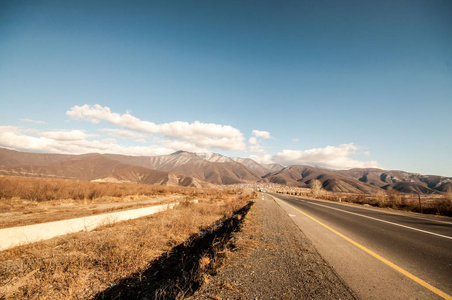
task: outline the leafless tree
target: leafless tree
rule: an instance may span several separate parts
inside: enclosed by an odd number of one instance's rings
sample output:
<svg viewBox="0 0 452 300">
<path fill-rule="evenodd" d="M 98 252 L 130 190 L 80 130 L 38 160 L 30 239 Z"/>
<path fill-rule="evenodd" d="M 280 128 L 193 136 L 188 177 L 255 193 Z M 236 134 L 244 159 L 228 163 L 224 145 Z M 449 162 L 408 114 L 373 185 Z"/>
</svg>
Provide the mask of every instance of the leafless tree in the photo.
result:
<svg viewBox="0 0 452 300">
<path fill-rule="evenodd" d="M 385 204 L 386 194 L 383 190 L 382 191 L 381 189 L 376 192 L 376 200 L 384 205 Z"/>
<path fill-rule="evenodd" d="M 452 186 L 449 186 L 446 192 L 445 196 L 446 200 L 450 201 L 451 203 L 452 201 Z"/>
<path fill-rule="evenodd" d="M 318 197 L 320 194 L 322 190 L 322 184 L 319 180 L 315 179 L 311 181 L 310 185 L 311 191 L 314 197 Z"/>
</svg>

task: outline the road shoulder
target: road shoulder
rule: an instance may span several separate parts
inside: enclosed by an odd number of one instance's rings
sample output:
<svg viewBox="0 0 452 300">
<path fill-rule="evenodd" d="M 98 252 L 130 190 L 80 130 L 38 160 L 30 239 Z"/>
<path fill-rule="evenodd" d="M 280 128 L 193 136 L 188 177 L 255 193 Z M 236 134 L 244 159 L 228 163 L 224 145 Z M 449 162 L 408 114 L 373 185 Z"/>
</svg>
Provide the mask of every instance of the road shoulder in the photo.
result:
<svg viewBox="0 0 452 300">
<path fill-rule="evenodd" d="M 197 299 L 321 299 L 329 298 L 342 299 L 352 299 L 356 298 L 351 291 L 325 262 L 312 244 L 293 222 L 284 210 L 270 197 L 266 196 L 265 200 L 259 200 L 247 215 L 242 231 L 236 234 L 234 241 L 236 248 L 227 262 L 215 275 L 206 280 L 207 281 L 192 298 Z"/>
</svg>

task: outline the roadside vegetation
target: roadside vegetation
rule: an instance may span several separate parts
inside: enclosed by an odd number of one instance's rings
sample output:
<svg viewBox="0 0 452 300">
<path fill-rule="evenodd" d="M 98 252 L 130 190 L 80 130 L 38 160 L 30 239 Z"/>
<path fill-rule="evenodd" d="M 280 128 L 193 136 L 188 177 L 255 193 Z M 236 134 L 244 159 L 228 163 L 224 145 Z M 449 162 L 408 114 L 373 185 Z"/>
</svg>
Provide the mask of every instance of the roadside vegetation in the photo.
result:
<svg viewBox="0 0 452 300">
<path fill-rule="evenodd" d="M 385 208 L 429 214 L 448 216 L 452 216 L 452 186 L 446 193 L 442 195 L 408 194 L 399 192 L 391 188 L 387 190 L 379 190 L 375 195 L 342 193 L 326 191 L 321 188 L 321 184 L 319 180 L 313 180 L 310 185 L 311 189 L 302 189 L 291 191 L 277 191 L 277 193 L 282 193 L 291 195 L 295 195 L 339 202 L 346 202 Z"/>
<path fill-rule="evenodd" d="M 108 288 L 117 285 L 121 280 L 134 274 L 139 277 L 149 266 L 152 262 L 178 245 L 183 245 L 190 237 L 221 220 L 227 219 L 257 196 L 254 192 L 235 190 L 204 190 L 188 188 L 155 186 L 145 186 L 122 184 L 111 184 L 27 178 L 1 178 L 2 201 L 16 197 L 20 199 L 28 199 L 29 191 L 39 185 L 42 195 L 53 192 L 52 199 L 78 194 L 74 200 L 83 201 L 79 193 L 71 194 L 73 189 L 83 190 L 83 195 L 90 195 L 94 191 L 102 191 L 97 197 L 118 197 L 145 193 L 163 195 L 174 193 L 186 195 L 186 200 L 174 208 L 167 211 L 139 219 L 106 225 L 90 232 L 81 232 L 55 238 L 45 241 L 17 247 L 0 252 L 0 299 L 89 299 Z M 203 258 L 202 264 L 207 264 L 215 259 L 213 255 Z M 196 204 L 187 201 L 195 197 L 200 201 Z M 3 189 L 8 183 L 13 183 L 7 190 Z M 24 184 L 23 191 L 20 191 L 20 183 Z"/>
<path fill-rule="evenodd" d="M 176 186 L 167 186 L 121 183 L 112 183 L 57 179 L 4 176 L 0 176 L 0 228 L 19 226 L 96 214 L 117 210 L 134 208 L 176 201 L 187 199 L 214 199 L 221 198 L 227 195 L 239 193 L 242 189 L 236 188 L 232 189 L 221 189 L 206 188 L 202 189 Z M 163 200 L 157 203 L 157 199 Z"/>
<path fill-rule="evenodd" d="M 0 200 L 3 202 L 10 199 L 25 200 L 39 202 L 68 199 L 76 201 L 97 201 L 106 200 L 110 201 L 116 198 L 119 202 L 126 196 L 157 196 L 178 194 L 179 195 L 192 195 L 211 191 L 215 194 L 216 190 L 204 190 L 175 186 L 168 186 L 122 183 L 95 182 L 71 180 L 27 177 L 0 176 Z"/>
</svg>

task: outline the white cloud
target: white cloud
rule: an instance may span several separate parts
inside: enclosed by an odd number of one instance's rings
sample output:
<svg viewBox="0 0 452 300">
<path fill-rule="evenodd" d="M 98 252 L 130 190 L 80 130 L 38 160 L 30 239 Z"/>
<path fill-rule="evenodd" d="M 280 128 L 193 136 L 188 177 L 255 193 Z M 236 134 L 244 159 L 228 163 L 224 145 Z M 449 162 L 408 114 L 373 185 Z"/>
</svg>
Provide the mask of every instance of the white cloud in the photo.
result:
<svg viewBox="0 0 452 300">
<path fill-rule="evenodd" d="M 253 130 L 252 133 L 254 136 L 266 139 L 270 139 L 271 137 L 270 132 L 267 131 Z"/>
<path fill-rule="evenodd" d="M 83 140 L 88 138 L 97 137 L 98 135 L 84 133 L 86 132 L 82 130 L 67 130 L 65 131 L 55 131 L 43 132 L 39 133 L 39 135 L 46 138 L 55 140 L 68 141 Z"/>
<path fill-rule="evenodd" d="M 138 144 L 134 146 L 124 146 L 118 143 L 114 138 L 100 139 L 99 135 L 87 133 L 83 130 L 69 130 L 41 131 L 34 128 L 25 128 L 13 126 L 0 126 L 0 146 L 20 150 L 54 153 L 81 154 L 86 153 L 110 153 L 148 156 L 169 154 L 178 150 L 202 153 L 209 152 L 214 148 L 227 151 L 252 152 L 251 158 L 261 163 L 270 163 L 277 162 L 284 165 L 303 164 L 338 169 L 373 167 L 381 167 L 377 161 L 359 161 L 350 157 L 359 150 L 353 143 L 304 150 L 283 150 L 273 156 L 265 150 L 265 139 L 274 139 L 268 131 L 253 130 L 252 135 L 248 140 L 248 149 L 245 145 L 245 139 L 243 135 L 238 129 L 228 126 L 211 123 L 204 123 L 197 121 L 190 123 L 178 121 L 161 124 L 143 121 L 133 116 L 128 111 L 124 114 L 113 113 L 109 108 L 98 105 L 73 106 L 66 114 L 71 118 L 77 120 L 86 120 L 96 124 L 102 121 L 109 122 L 122 128 L 105 128 L 97 130 L 119 139 L 130 139 Z M 153 134 L 151 146 L 145 145 L 146 139 Z M 359 153 L 370 157 L 370 151 L 363 151 Z M 27 119 L 22 119 L 32 123 L 40 122 Z M 298 137 L 294 138 L 294 142 L 299 141 Z"/>
<path fill-rule="evenodd" d="M 162 155 L 172 153 L 176 149 L 167 148 L 160 146 L 131 146 L 127 147 L 117 144 L 115 139 L 95 140 L 91 141 L 84 139 L 54 139 L 49 137 L 52 135 L 42 136 L 34 136 L 19 127 L 9 126 L 0 126 L 0 145 L 4 147 L 20 150 L 34 151 L 50 153 L 80 154 L 89 153 L 111 153 L 127 155 L 145 156 Z"/>
<path fill-rule="evenodd" d="M 343 144 L 338 147 L 330 146 L 323 148 L 317 148 L 306 150 L 284 150 L 272 156 L 273 161 L 286 165 L 303 164 L 315 166 L 319 166 L 328 168 L 339 169 L 381 167 L 379 163 L 375 161 L 358 161 L 348 157 L 352 154 L 355 153 L 358 148 L 352 143 L 348 144 Z"/>
<path fill-rule="evenodd" d="M 46 146 L 51 140 L 47 138 L 43 137 L 36 137 L 30 136 L 24 133 L 19 127 L 11 126 L 0 126 L 0 144 L 3 146 L 17 149 L 43 151 L 47 150 Z"/>
<path fill-rule="evenodd" d="M 75 106 L 65 113 L 74 120 L 87 120 L 97 125 L 101 121 L 106 121 L 112 124 L 120 126 L 126 129 L 153 134 L 161 134 L 168 138 L 178 139 L 203 149 L 210 149 L 215 148 L 227 151 L 245 151 L 246 147 L 244 141 L 244 136 L 239 130 L 231 126 L 211 123 L 204 123 L 197 121 L 191 123 L 179 121 L 161 124 L 157 124 L 147 121 L 143 121 L 133 116 L 128 112 L 122 115 L 111 112 L 110 108 L 96 104 L 92 105 Z"/>
<path fill-rule="evenodd" d="M 105 132 L 110 136 L 118 138 L 127 139 L 127 138 L 136 139 L 142 139 L 147 135 L 144 135 L 144 134 L 132 131 L 123 129 L 103 128 L 104 129 L 99 129 L 100 132 Z"/>
<path fill-rule="evenodd" d="M 249 149 L 250 152 L 262 154 L 267 154 L 267 153 L 262 145 L 256 144 L 255 145 L 251 145 Z"/>
<path fill-rule="evenodd" d="M 299 138 L 293 138 L 292 141 L 295 142 L 299 142 Z"/>
<path fill-rule="evenodd" d="M 37 124 L 47 124 L 47 122 L 39 120 L 24 119 L 20 119 L 20 121 L 25 122 Z"/>
<path fill-rule="evenodd" d="M 262 154 L 258 155 L 251 155 L 248 157 L 259 163 L 263 164 L 267 164 L 274 163 L 273 158 L 272 160 L 272 155 L 268 154 Z"/>
<path fill-rule="evenodd" d="M 250 145 L 249 150 L 249 151 L 259 155 L 259 157 L 261 157 L 268 154 L 265 149 L 266 146 L 264 142 L 265 139 L 273 139 L 269 131 L 253 130 L 252 133 L 254 136 L 250 137 L 248 141 Z"/>
</svg>

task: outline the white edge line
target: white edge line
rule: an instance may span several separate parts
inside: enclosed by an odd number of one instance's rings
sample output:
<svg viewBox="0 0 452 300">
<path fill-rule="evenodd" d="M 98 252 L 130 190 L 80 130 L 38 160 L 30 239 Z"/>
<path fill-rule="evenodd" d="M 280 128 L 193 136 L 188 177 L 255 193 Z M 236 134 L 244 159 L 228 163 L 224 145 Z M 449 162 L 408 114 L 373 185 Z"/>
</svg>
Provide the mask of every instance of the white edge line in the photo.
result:
<svg viewBox="0 0 452 300">
<path fill-rule="evenodd" d="M 379 219 L 372 217 L 344 210 L 316 203 L 310 202 L 310 201 L 306 203 L 309 203 L 315 205 L 320 206 L 331 209 L 336 210 L 347 213 L 363 217 L 371 219 L 382 222 L 401 227 L 429 234 L 445 238 L 450 239 L 452 240 L 452 237 L 439 234 L 419 229 L 412 227 L 407 226 L 384 220 Z"/>
</svg>

